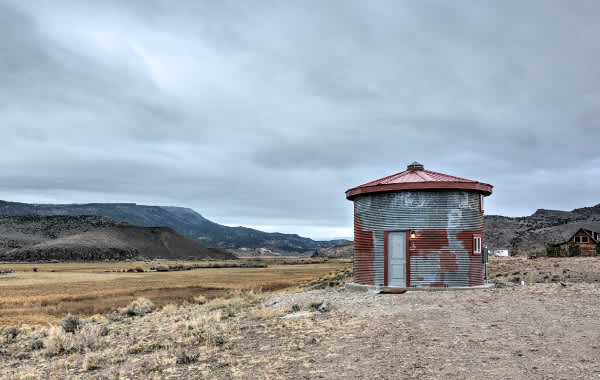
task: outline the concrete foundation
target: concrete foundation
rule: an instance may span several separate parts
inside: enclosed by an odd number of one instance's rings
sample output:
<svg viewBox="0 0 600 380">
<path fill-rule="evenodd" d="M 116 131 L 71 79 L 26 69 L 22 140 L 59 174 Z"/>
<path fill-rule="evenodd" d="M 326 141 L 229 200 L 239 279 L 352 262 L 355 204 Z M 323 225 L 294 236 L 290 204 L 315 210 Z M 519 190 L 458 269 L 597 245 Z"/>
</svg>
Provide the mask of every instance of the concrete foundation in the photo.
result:
<svg viewBox="0 0 600 380">
<path fill-rule="evenodd" d="M 349 291 L 363 292 L 367 292 L 371 293 L 376 294 L 380 293 L 386 290 L 399 290 L 403 289 L 407 291 L 445 291 L 468 290 L 486 289 L 490 289 L 495 287 L 495 283 L 490 283 L 482 285 L 474 286 L 466 286 L 444 287 L 410 287 L 406 288 L 390 287 L 374 285 L 366 285 L 354 283 L 345 283 L 345 289 Z"/>
</svg>

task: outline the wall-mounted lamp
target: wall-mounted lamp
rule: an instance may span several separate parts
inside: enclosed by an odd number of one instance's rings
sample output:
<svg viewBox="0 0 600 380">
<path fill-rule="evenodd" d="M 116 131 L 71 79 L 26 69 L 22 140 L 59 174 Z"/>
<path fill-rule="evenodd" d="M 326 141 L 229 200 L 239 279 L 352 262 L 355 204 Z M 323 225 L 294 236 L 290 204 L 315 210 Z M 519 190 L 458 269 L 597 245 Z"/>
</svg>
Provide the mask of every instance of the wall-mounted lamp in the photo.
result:
<svg viewBox="0 0 600 380">
<path fill-rule="evenodd" d="M 415 230 L 411 230 L 410 233 L 410 238 L 412 239 L 416 238 L 416 234 Z"/>
</svg>

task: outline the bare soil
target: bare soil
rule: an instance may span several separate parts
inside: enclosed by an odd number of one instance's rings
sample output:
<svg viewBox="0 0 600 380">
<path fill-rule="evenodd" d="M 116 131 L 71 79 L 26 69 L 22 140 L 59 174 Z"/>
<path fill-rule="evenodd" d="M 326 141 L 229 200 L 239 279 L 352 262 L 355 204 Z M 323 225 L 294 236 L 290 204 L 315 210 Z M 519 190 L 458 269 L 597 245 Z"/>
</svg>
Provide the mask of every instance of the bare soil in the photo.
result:
<svg viewBox="0 0 600 380">
<path fill-rule="evenodd" d="M 32 333 L 1 347 L 5 356 L 0 362 L 0 377 L 10 379 L 29 374 L 41 379 L 281 379 L 589 379 L 600 377 L 600 286 L 596 284 L 536 284 L 485 290 L 418 292 L 390 295 L 377 295 L 336 290 L 321 290 L 270 296 L 261 303 L 257 300 L 229 318 L 221 317 L 212 320 L 210 328 L 222 337 L 218 344 L 202 344 L 189 339 L 194 333 L 195 320 L 209 313 L 206 306 L 186 305 L 171 314 L 156 312 L 143 317 L 123 318 L 105 323 L 110 331 L 101 349 L 47 357 L 40 351 L 27 351 Z M 325 301 L 333 308 L 327 312 L 314 312 L 309 308 Z M 91 370 L 86 365 L 91 359 L 96 361 Z M 291 313 L 291 309 L 300 307 L 301 313 Z M 182 358 L 193 357 L 189 364 Z"/>
<path fill-rule="evenodd" d="M 524 257 L 492 257 L 489 264 L 490 272 L 490 281 L 498 283 L 519 283 L 524 280 L 526 284 L 537 283 L 566 283 L 575 282 L 600 283 L 600 257 L 583 257 L 549 258 L 546 257 L 534 259 L 528 259 Z"/>
</svg>

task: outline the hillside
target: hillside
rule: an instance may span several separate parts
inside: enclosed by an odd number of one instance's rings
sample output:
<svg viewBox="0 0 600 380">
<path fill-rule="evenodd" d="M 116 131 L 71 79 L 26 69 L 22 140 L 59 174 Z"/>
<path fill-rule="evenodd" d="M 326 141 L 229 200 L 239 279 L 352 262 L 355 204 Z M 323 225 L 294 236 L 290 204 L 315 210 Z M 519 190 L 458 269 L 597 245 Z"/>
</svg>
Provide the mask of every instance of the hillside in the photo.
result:
<svg viewBox="0 0 600 380">
<path fill-rule="evenodd" d="M 319 250 L 313 254 L 313 257 L 318 257 L 339 258 L 347 258 L 352 259 L 354 255 L 354 242 L 345 242 L 343 243 L 332 247 L 324 248 Z"/>
<path fill-rule="evenodd" d="M 531 215 L 526 217 L 507 217 L 495 215 L 485 215 L 485 241 L 490 249 L 513 249 L 524 252 L 543 250 L 547 242 L 562 242 L 569 238 L 579 228 L 587 228 L 600 231 L 600 204 L 595 206 L 576 209 L 569 211 L 539 209 Z"/>
<path fill-rule="evenodd" d="M 322 241 L 316 241 L 293 234 L 269 233 L 245 227 L 229 227 L 212 222 L 190 208 L 137 205 L 133 203 L 122 203 L 114 204 L 108 203 L 52 205 L 48 204 L 32 204 L 0 201 L 0 215 L 41 215 L 45 216 L 54 215 L 87 215 L 104 216 L 116 221 L 142 226 L 167 226 L 180 233 L 202 241 L 212 246 L 223 248 L 266 248 L 282 252 L 306 252 L 328 247 L 341 243 L 344 240 Z"/>
<path fill-rule="evenodd" d="M 142 227 L 116 222 L 104 217 L 88 216 L 0 216 L 0 261 L 69 260 L 105 260 L 109 259 L 120 260 L 138 257 L 175 259 L 190 258 L 235 259 L 232 254 L 224 250 L 208 246 L 199 241 L 180 234 L 168 227 Z"/>
</svg>

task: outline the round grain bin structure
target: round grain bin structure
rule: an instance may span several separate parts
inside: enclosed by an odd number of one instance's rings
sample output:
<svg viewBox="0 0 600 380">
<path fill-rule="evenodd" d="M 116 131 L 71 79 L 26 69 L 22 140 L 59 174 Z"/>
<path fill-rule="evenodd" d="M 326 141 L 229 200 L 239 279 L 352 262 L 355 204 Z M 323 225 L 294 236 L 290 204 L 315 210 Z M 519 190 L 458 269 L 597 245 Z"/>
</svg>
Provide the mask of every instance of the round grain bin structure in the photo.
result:
<svg viewBox="0 0 600 380">
<path fill-rule="evenodd" d="M 492 185 L 428 170 L 421 164 L 414 162 L 405 171 L 346 190 L 346 197 L 354 202 L 354 269 L 355 283 L 385 288 L 478 286 L 484 284 L 483 246 L 484 210 L 484 197 L 492 194 Z"/>
</svg>

